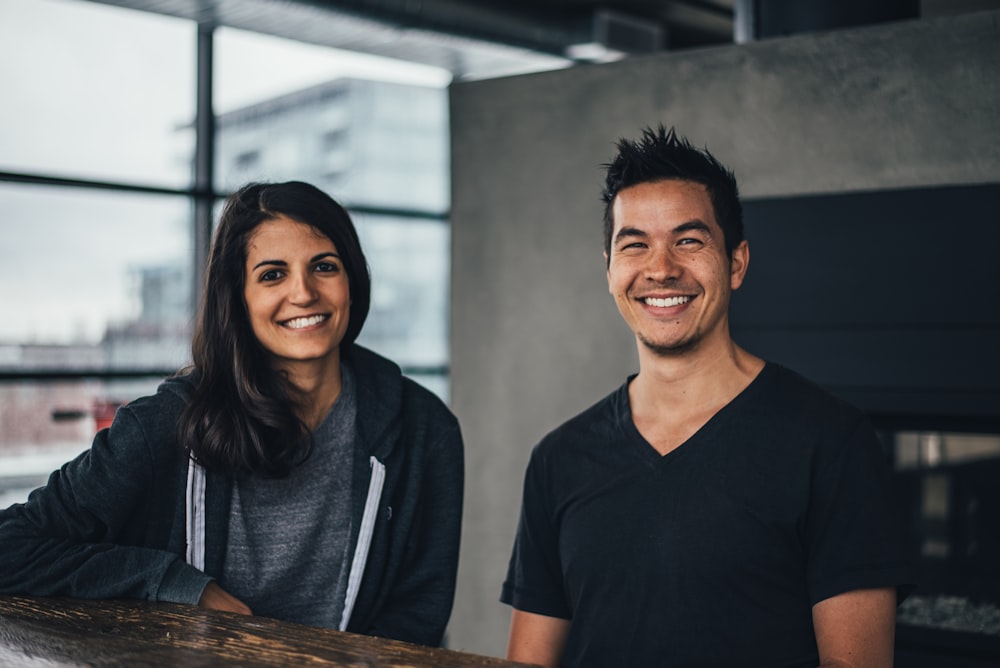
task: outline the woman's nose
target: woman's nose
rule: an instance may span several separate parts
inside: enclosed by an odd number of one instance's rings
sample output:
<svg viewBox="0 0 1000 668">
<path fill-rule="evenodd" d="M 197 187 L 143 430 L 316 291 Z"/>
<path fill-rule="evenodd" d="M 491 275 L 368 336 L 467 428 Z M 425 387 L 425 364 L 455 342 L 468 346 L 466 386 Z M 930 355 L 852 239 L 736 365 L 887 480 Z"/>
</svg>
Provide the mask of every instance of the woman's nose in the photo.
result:
<svg viewBox="0 0 1000 668">
<path fill-rule="evenodd" d="M 301 274 L 296 274 L 291 282 L 289 298 L 291 302 L 300 305 L 306 305 L 315 301 L 317 294 L 310 275 L 305 273 Z"/>
</svg>

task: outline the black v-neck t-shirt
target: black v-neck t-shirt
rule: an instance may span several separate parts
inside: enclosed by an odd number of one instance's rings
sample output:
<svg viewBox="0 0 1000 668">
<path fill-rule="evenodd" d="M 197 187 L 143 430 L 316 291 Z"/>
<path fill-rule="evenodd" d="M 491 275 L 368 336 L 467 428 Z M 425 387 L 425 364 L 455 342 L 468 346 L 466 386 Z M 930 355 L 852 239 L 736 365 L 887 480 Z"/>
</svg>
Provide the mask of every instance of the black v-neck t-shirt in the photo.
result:
<svg viewBox="0 0 1000 668">
<path fill-rule="evenodd" d="M 910 585 L 913 576 L 902 552 L 889 487 L 889 470 L 876 436 L 861 413 L 792 372 L 768 363 L 755 380 L 686 442 L 662 456 L 635 429 L 628 401 L 628 381 L 605 399 L 549 434 L 533 451 L 525 480 L 522 514 L 501 600 L 521 610 L 572 620 L 562 663 L 566 666 L 817 666 L 818 658 L 810 608 L 819 601 L 858 588 Z"/>
</svg>

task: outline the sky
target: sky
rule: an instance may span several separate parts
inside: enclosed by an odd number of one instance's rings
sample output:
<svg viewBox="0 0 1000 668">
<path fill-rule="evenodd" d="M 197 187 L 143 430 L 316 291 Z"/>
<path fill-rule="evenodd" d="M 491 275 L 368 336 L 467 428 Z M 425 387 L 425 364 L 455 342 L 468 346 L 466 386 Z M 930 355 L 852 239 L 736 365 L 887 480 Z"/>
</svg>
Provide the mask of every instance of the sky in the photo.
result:
<svg viewBox="0 0 1000 668">
<path fill-rule="evenodd" d="M 187 21 L 77 0 L 0 0 L 0 90 L 5 91 L 0 109 L 0 170 L 175 187 L 187 185 L 194 136 L 186 127 L 194 114 L 195 24 Z M 8 280 L 0 282 L 0 300 L 7 316 L 0 320 L 0 344 L 22 342 L 66 343 L 98 340 L 107 322 L 135 316 L 134 269 L 141 266 L 176 263 L 189 254 L 186 204 L 164 204 L 161 198 L 117 195 L 0 183 L 0 261 Z M 215 36 L 215 112 L 221 113 L 343 75 L 443 87 L 450 83 L 450 73 L 437 68 L 287 41 L 230 29 L 219 29 Z"/>
</svg>

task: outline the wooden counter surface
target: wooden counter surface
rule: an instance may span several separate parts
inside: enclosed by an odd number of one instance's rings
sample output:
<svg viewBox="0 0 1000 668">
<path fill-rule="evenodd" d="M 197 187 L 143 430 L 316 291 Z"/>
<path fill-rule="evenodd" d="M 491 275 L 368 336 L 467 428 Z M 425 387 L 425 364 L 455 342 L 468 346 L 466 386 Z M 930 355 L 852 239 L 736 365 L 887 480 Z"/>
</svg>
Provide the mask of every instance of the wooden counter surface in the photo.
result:
<svg viewBox="0 0 1000 668">
<path fill-rule="evenodd" d="M 428 648 L 419 645 L 277 621 L 174 604 L 124 600 L 108 601 L 0 595 L 0 666 L 110 666 L 339 666 L 358 668 L 513 668 L 522 664 L 450 650 Z"/>
</svg>

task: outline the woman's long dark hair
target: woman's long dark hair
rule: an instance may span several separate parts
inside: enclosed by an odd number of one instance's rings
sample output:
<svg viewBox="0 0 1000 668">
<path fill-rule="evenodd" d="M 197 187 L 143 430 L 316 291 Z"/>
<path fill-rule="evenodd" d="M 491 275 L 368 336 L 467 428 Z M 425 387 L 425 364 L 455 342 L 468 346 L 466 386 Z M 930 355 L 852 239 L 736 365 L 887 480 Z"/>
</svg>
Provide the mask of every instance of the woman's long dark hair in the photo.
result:
<svg viewBox="0 0 1000 668">
<path fill-rule="evenodd" d="M 311 445 L 308 427 L 296 416 L 286 376 L 274 370 L 269 356 L 252 331 L 244 296 L 247 250 L 250 237 L 260 223 L 283 216 L 309 225 L 333 241 L 347 273 L 351 300 L 348 325 L 340 349 L 352 345 L 366 320 L 370 304 L 370 273 L 354 226 L 346 210 L 322 191 L 304 182 L 250 183 L 227 198 L 211 250 L 199 312 L 192 343 L 194 389 L 192 397 L 182 414 L 178 426 L 179 445 L 207 470 L 235 475 L 285 476 L 308 455 Z"/>
</svg>

